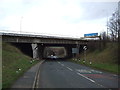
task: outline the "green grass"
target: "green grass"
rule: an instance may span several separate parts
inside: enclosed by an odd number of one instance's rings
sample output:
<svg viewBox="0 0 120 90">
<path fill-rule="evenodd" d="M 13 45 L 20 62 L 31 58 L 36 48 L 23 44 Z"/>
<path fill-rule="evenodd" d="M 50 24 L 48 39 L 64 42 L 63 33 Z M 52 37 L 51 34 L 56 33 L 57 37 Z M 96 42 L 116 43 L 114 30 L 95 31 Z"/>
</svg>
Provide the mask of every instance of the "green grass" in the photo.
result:
<svg viewBox="0 0 120 90">
<path fill-rule="evenodd" d="M 23 75 L 25 71 L 26 71 L 32 66 L 37 63 L 39 62 L 35 60 L 33 60 L 33 63 L 30 63 L 31 59 L 30 57 L 23 54 L 20 50 L 13 46 L 7 43 L 3 43 L 2 52 L 2 88 L 10 88 L 13 83 L 21 76 Z M 19 67 L 21 70 L 18 70 Z"/>
<path fill-rule="evenodd" d="M 119 73 L 120 75 L 120 72 L 118 72 L 118 66 L 120 69 L 120 65 L 119 67 L 118 64 L 104 63 L 96 62 L 98 63 L 92 62 L 92 64 L 89 63 L 91 62 L 85 62 L 84 64 L 83 60 L 80 61 L 76 59 L 78 61 L 74 61 L 72 58 L 71 61 L 76 63 L 80 64 L 91 67 L 97 69 L 98 69 L 110 72 L 117 74 Z"/>
<path fill-rule="evenodd" d="M 96 50 L 92 52 L 89 51 L 85 54 L 87 54 L 86 57 L 86 63 L 83 63 L 84 57 L 83 53 L 80 54 L 79 59 L 82 61 L 75 61 L 71 59 L 71 61 L 76 62 L 76 63 L 85 65 L 91 67 L 96 68 L 102 70 L 103 70 L 114 73 L 119 74 L 120 74 L 119 70 L 120 68 L 120 66 L 118 64 L 118 44 L 116 43 L 107 43 L 107 47 L 101 51 L 97 50 Z M 90 62 L 91 60 L 92 64 L 90 65 L 89 61 Z"/>
</svg>

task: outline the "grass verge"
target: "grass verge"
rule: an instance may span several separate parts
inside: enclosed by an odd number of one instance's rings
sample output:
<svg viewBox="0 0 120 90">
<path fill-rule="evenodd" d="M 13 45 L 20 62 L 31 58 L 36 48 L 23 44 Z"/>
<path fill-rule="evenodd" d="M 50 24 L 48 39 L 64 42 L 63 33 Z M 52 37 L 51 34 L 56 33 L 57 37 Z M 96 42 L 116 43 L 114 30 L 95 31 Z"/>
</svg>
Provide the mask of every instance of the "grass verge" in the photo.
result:
<svg viewBox="0 0 120 90">
<path fill-rule="evenodd" d="M 120 74 L 119 69 L 120 71 L 120 67 L 118 63 L 118 43 L 107 43 L 106 47 L 102 50 L 98 50 L 92 51 L 87 50 L 86 55 L 86 61 L 85 63 L 83 62 L 84 58 L 84 53 L 82 53 L 77 57 L 78 59 L 73 60 L 73 59 L 70 60 L 79 64 L 85 65 L 91 67 L 99 69 L 110 72 L 118 74 Z M 79 59 L 81 60 L 79 62 L 78 58 Z M 92 64 L 89 63 L 92 62 Z"/>
<path fill-rule="evenodd" d="M 87 62 L 82 61 L 84 60 L 74 59 L 69 60 L 78 64 L 80 64 L 91 67 L 97 69 L 105 71 L 112 72 L 110 73 L 120 74 L 120 71 L 119 73 L 120 66 L 117 64 L 104 63 L 96 62 L 98 63 L 93 62 L 90 64 L 91 63 L 87 61 Z"/>
<path fill-rule="evenodd" d="M 3 43 L 2 52 L 2 88 L 10 88 L 13 83 L 21 76 L 25 73 L 24 72 L 28 70 L 29 68 L 39 62 L 35 60 L 33 60 L 28 56 L 24 55 L 20 50 L 13 46 L 7 43 Z"/>
</svg>

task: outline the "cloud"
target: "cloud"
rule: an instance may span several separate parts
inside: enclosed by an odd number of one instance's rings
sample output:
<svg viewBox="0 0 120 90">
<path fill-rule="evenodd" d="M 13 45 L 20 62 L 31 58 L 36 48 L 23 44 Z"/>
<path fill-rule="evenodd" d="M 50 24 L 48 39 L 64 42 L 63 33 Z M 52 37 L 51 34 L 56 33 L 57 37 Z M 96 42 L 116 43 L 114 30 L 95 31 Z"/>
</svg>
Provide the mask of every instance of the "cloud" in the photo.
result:
<svg viewBox="0 0 120 90">
<path fill-rule="evenodd" d="M 28 32 L 45 33 L 51 35 L 67 36 L 78 37 L 82 36 L 86 33 L 93 33 L 105 29 L 106 19 L 106 11 L 110 10 L 114 11 L 115 5 L 117 4 L 110 4 L 102 3 L 84 2 L 80 0 L 3 0 L 1 1 L 0 2 L 0 20 L 1 18 L 0 25 L 0 29 L 6 29 L 20 31 L 20 24 L 21 22 L 21 27 L 23 32 Z M 20 17 L 24 16 L 23 17 L 23 18 Z"/>
<path fill-rule="evenodd" d="M 84 13 L 83 11 L 84 15 L 82 18 L 82 19 L 86 20 L 84 19 L 89 20 L 100 19 L 101 17 L 101 19 L 106 17 L 111 16 L 111 15 L 115 10 L 117 7 L 117 2 L 83 2 L 80 4 L 83 9 Z"/>
<path fill-rule="evenodd" d="M 62 30 L 67 30 L 67 29 L 69 26 L 70 28 L 69 23 L 73 21 L 72 20 L 79 18 L 81 15 L 81 11 L 80 7 L 77 6 L 72 4 L 73 3 L 66 3 L 64 6 L 61 2 L 60 4 L 60 1 L 54 0 L 50 0 L 52 1 L 49 1 L 40 6 L 36 6 L 30 9 L 30 11 L 26 12 L 28 13 L 24 15 L 23 24 L 24 26 L 23 27 L 26 31 L 28 27 L 30 31 L 30 27 L 32 27 L 31 29 L 35 29 L 36 27 L 36 31 L 39 27 L 41 31 L 51 32 L 53 33 L 57 31 L 58 32 L 60 32 Z M 63 29 L 64 28 L 66 29 Z"/>
</svg>

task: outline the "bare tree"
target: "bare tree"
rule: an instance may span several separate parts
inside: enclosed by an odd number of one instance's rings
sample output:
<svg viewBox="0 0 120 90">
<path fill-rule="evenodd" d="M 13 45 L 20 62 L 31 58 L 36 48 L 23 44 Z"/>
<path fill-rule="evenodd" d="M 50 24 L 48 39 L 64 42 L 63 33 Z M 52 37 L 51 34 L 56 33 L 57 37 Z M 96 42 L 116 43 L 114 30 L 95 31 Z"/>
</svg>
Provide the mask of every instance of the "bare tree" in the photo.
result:
<svg viewBox="0 0 120 90">
<path fill-rule="evenodd" d="M 117 10 L 113 13 L 111 18 L 110 18 L 108 23 L 108 27 L 112 41 L 118 41 L 119 37 L 120 26 L 120 22 L 119 19 L 120 21 L 119 13 L 119 9 Z"/>
<path fill-rule="evenodd" d="M 118 42 L 120 42 L 120 0 L 118 3 Z"/>
<path fill-rule="evenodd" d="M 102 40 L 106 41 L 107 38 L 106 33 L 107 32 L 102 32 L 101 35 L 100 35 Z"/>
</svg>

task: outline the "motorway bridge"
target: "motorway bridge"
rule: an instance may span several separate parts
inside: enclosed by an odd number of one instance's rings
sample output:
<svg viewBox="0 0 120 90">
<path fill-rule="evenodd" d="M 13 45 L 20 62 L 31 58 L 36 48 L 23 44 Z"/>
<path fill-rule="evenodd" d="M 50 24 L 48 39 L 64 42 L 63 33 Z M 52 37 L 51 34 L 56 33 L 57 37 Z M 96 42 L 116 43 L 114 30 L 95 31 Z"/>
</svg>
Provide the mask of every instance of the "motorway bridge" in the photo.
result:
<svg viewBox="0 0 120 90">
<path fill-rule="evenodd" d="M 71 58 L 73 56 L 72 53 L 73 52 L 72 49 L 75 48 L 76 48 L 78 52 L 76 53 L 80 53 L 83 49 L 83 46 L 86 45 L 87 45 L 88 41 L 86 40 L 81 40 L 77 38 L 73 38 L 61 37 L 51 36 L 39 35 L 29 34 L 25 34 L 9 33 L 4 33 L 0 34 L 2 35 L 2 40 L 3 42 L 7 42 L 11 43 L 19 48 L 24 52 L 25 52 L 30 56 L 34 58 L 39 58 L 37 59 L 45 58 L 46 55 L 44 55 L 44 49 L 47 47 L 64 47 L 66 51 L 66 53 L 67 53 L 65 58 Z"/>
<path fill-rule="evenodd" d="M 75 39 L 71 38 L 55 37 L 48 36 L 34 35 L 17 34 L 9 33 L 4 34 L 3 32 L 2 37 L 3 42 L 8 42 L 14 45 L 19 48 L 24 52 L 27 52 L 27 54 L 32 56 L 32 54 L 34 58 L 36 58 L 40 59 L 41 61 L 37 64 L 31 68 L 26 72 L 25 72 L 23 76 L 18 79 L 12 86 L 11 88 L 32 88 L 33 90 L 37 88 L 78 88 L 76 89 L 81 88 L 81 89 L 85 88 L 87 90 L 89 87 L 92 90 L 95 88 L 99 90 L 119 90 L 120 87 L 119 82 L 120 80 L 118 75 L 111 73 L 106 72 L 104 71 L 98 70 L 71 62 L 69 60 L 65 61 L 64 58 L 70 58 L 72 55 L 72 48 L 78 48 L 76 49 L 80 51 L 77 53 L 79 53 L 83 50 L 83 46 L 84 46 L 90 43 L 86 40 Z M 60 60 L 49 60 L 44 57 L 44 52 L 49 53 L 50 53 L 49 50 L 55 47 L 61 47 L 65 49 L 66 51 L 66 57 L 65 57 Z M 43 57 L 44 59 L 41 60 Z M 45 50 L 49 49 L 48 50 L 48 51 Z M 81 60 L 77 61 L 80 62 L 80 61 Z"/>
</svg>

